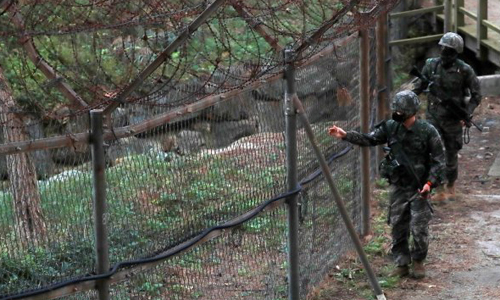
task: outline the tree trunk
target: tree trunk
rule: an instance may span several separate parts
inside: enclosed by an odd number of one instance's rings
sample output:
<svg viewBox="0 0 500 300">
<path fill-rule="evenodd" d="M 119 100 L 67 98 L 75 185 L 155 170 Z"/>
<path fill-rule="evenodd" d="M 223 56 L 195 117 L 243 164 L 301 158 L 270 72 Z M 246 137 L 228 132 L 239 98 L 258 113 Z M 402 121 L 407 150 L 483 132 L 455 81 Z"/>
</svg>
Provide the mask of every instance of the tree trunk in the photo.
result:
<svg viewBox="0 0 500 300">
<path fill-rule="evenodd" d="M 14 208 L 17 225 L 16 230 L 23 244 L 37 244 L 45 238 L 46 234 L 46 226 L 42 212 L 40 195 L 38 189 L 36 170 L 29 153 L 21 153 L 6 156 L 11 193 L 14 201 Z M 19 110 L 12 96 L 12 92 L 5 78 L 2 67 L 0 65 L 0 123 L 3 129 L 4 139 L 5 143 L 28 140 L 29 138 L 25 130 L 25 125 L 20 114 L 15 112 Z"/>
</svg>

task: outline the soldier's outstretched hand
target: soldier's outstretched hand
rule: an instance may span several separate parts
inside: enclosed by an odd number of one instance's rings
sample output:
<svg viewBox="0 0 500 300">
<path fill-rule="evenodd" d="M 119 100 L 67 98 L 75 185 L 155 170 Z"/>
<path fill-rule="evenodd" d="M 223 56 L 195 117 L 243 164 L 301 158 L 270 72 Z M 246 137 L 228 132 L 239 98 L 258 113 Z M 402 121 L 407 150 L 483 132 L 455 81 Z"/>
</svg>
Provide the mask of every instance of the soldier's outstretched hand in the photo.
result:
<svg viewBox="0 0 500 300">
<path fill-rule="evenodd" d="M 334 137 L 340 139 L 344 138 L 346 136 L 346 132 L 341 128 L 337 126 L 333 125 L 332 126 L 328 128 L 328 133 L 329 135 Z"/>
</svg>

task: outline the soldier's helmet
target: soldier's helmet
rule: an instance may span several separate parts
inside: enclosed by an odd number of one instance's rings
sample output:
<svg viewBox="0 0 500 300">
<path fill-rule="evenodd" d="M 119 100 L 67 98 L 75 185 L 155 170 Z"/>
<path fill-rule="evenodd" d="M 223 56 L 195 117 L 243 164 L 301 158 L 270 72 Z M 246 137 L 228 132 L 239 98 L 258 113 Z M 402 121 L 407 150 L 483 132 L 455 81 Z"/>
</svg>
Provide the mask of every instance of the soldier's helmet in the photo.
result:
<svg viewBox="0 0 500 300">
<path fill-rule="evenodd" d="M 464 42 L 461 36 L 457 34 L 452 32 L 447 32 L 449 33 L 444 34 L 440 40 L 439 45 L 446 47 L 452 48 L 453 49 L 458 53 L 462 53 L 463 51 L 464 46 Z"/>
<path fill-rule="evenodd" d="M 392 103 L 391 108 L 393 112 L 398 112 L 402 114 L 406 117 L 410 117 L 414 115 L 418 112 L 420 105 L 420 101 L 417 95 L 413 91 L 409 90 L 405 90 L 397 93 L 394 97 Z"/>
</svg>

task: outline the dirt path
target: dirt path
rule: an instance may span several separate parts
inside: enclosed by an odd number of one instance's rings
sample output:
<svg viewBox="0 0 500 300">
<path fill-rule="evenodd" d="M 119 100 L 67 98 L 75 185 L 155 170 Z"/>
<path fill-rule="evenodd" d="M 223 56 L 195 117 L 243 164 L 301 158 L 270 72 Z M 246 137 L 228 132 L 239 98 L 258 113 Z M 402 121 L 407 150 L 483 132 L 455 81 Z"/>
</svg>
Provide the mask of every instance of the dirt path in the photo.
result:
<svg viewBox="0 0 500 300">
<path fill-rule="evenodd" d="M 482 123 L 487 128 L 483 134 L 474 129 L 470 130 L 470 143 L 464 146 L 460 153 L 459 164 L 458 197 L 457 201 L 446 203 L 434 203 L 435 213 L 430 225 L 430 244 L 429 253 L 426 263 L 428 277 L 418 280 L 408 277 L 400 279 L 387 277 L 393 266 L 388 254 L 390 246 L 389 229 L 384 223 L 376 220 L 383 219 L 386 208 L 379 209 L 379 202 L 374 201 L 373 217 L 375 230 L 377 221 L 383 232 L 376 232 L 371 238 L 371 243 L 383 237 L 385 241 L 375 253 L 368 253 L 372 267 L 375 271 L 388 300 L 500 300 L 500 177 L 488 177 L 488 172 L 496 157 L 500 155 L 500 97 L 497 98 L 485 98 L 476 111 L 474 119 Z M 373 293 L 361 268 L 359 261 L 354 253 L 351 257 L 340 262 L 336 269 L 332 270 L 321 286 L 309 296 L 307 300 L 356 300 L 373 299 Z M 374 190 L 375 198 L 384 193 L 383 189 Z"/>
<path fill-rule="evenodd" d="M 456 202 L 438 206 L 431 224 L 431 233 L 432 237 L 427 265 L 428 277 L 420 281 L 412 279 L 405 279 L 393 290 L 387 292 L 388 299 L 413 300 L 433 299 L 468 300 L 500 300 L 500 177 L 488 177 L 488 172 L 496 157 L 500 155 L 500 98 L 486 98 L 476 113 L 476 120 L 481 120 L 490 132 L 481 133 L 471 128 L 471 142 L 460 151 L 459 197 Z M 489 20 L 497 24 L 500 17 L 500 1 L 488 1 Z M 466 1 L 466 8 L 475 12 L 477 1 Z"/>
</svg>

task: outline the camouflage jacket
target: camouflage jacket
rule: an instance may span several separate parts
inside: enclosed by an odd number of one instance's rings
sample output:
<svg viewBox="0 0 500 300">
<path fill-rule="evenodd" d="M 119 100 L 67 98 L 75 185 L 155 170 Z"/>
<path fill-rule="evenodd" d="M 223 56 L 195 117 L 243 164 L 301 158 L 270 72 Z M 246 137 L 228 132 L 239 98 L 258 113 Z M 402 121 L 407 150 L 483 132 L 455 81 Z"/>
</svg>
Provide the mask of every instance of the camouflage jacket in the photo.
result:
<svg viewBox="0 0 500 300">
<path fill-rule="evenodd" d="M 423 185 L 425 182 L 430 181 L 433 187 L 440 185 L 443 180 L 445 165 L 444 147 L 439 134 L 434 126 L 424 120 L 417 120 L 412 127 L 408 129 L 400 123 L 393 120 L 388 120 L 376 125 L 374 130 L 367 134 L 363 134 L 353 131 L 349 131 L 344 139 L 348 142 L 362 146 L 373 146 L 387 143 L 391 149 L 391 153 L 395 148 L 393 143 L 401 143 L 400 148 L 406 155 L 407 159 L 411 164 L 420 182 L 415 183 L 414 176 L 408 173 L 408 168 L 403 168 L 403 172 L 394 180 L 390 182 L 402 185 L 409 184 Z M 399 162 L 403 165 L 403 161 Z"/>
<path fill-rule="evenodd" d="M 481 98 L 479 81 L 472 67 L 458 58 L 447 70 L 442 66 L 440 58 L 428 58 L 421 72 L 424 77 L 438 85 L 441 90 L 450 98 L 440 100 L 453 101 L 457 105 L 472 114 L 474 110 L 481 102 Z M 437 105 L 437 99 L 429 93 L 428 97 L 429 101 L 427 109 L 427 113 L 436 117 L 450 119 L 455 119 L 456 117 L 440 105 Z M 427 87 L 427 83 L 418 80 L 413 91 L 418 95 L 424 91 Z M 470 96 L 470 101 L 466 105 L 465 96 Z"/>
</svg>

